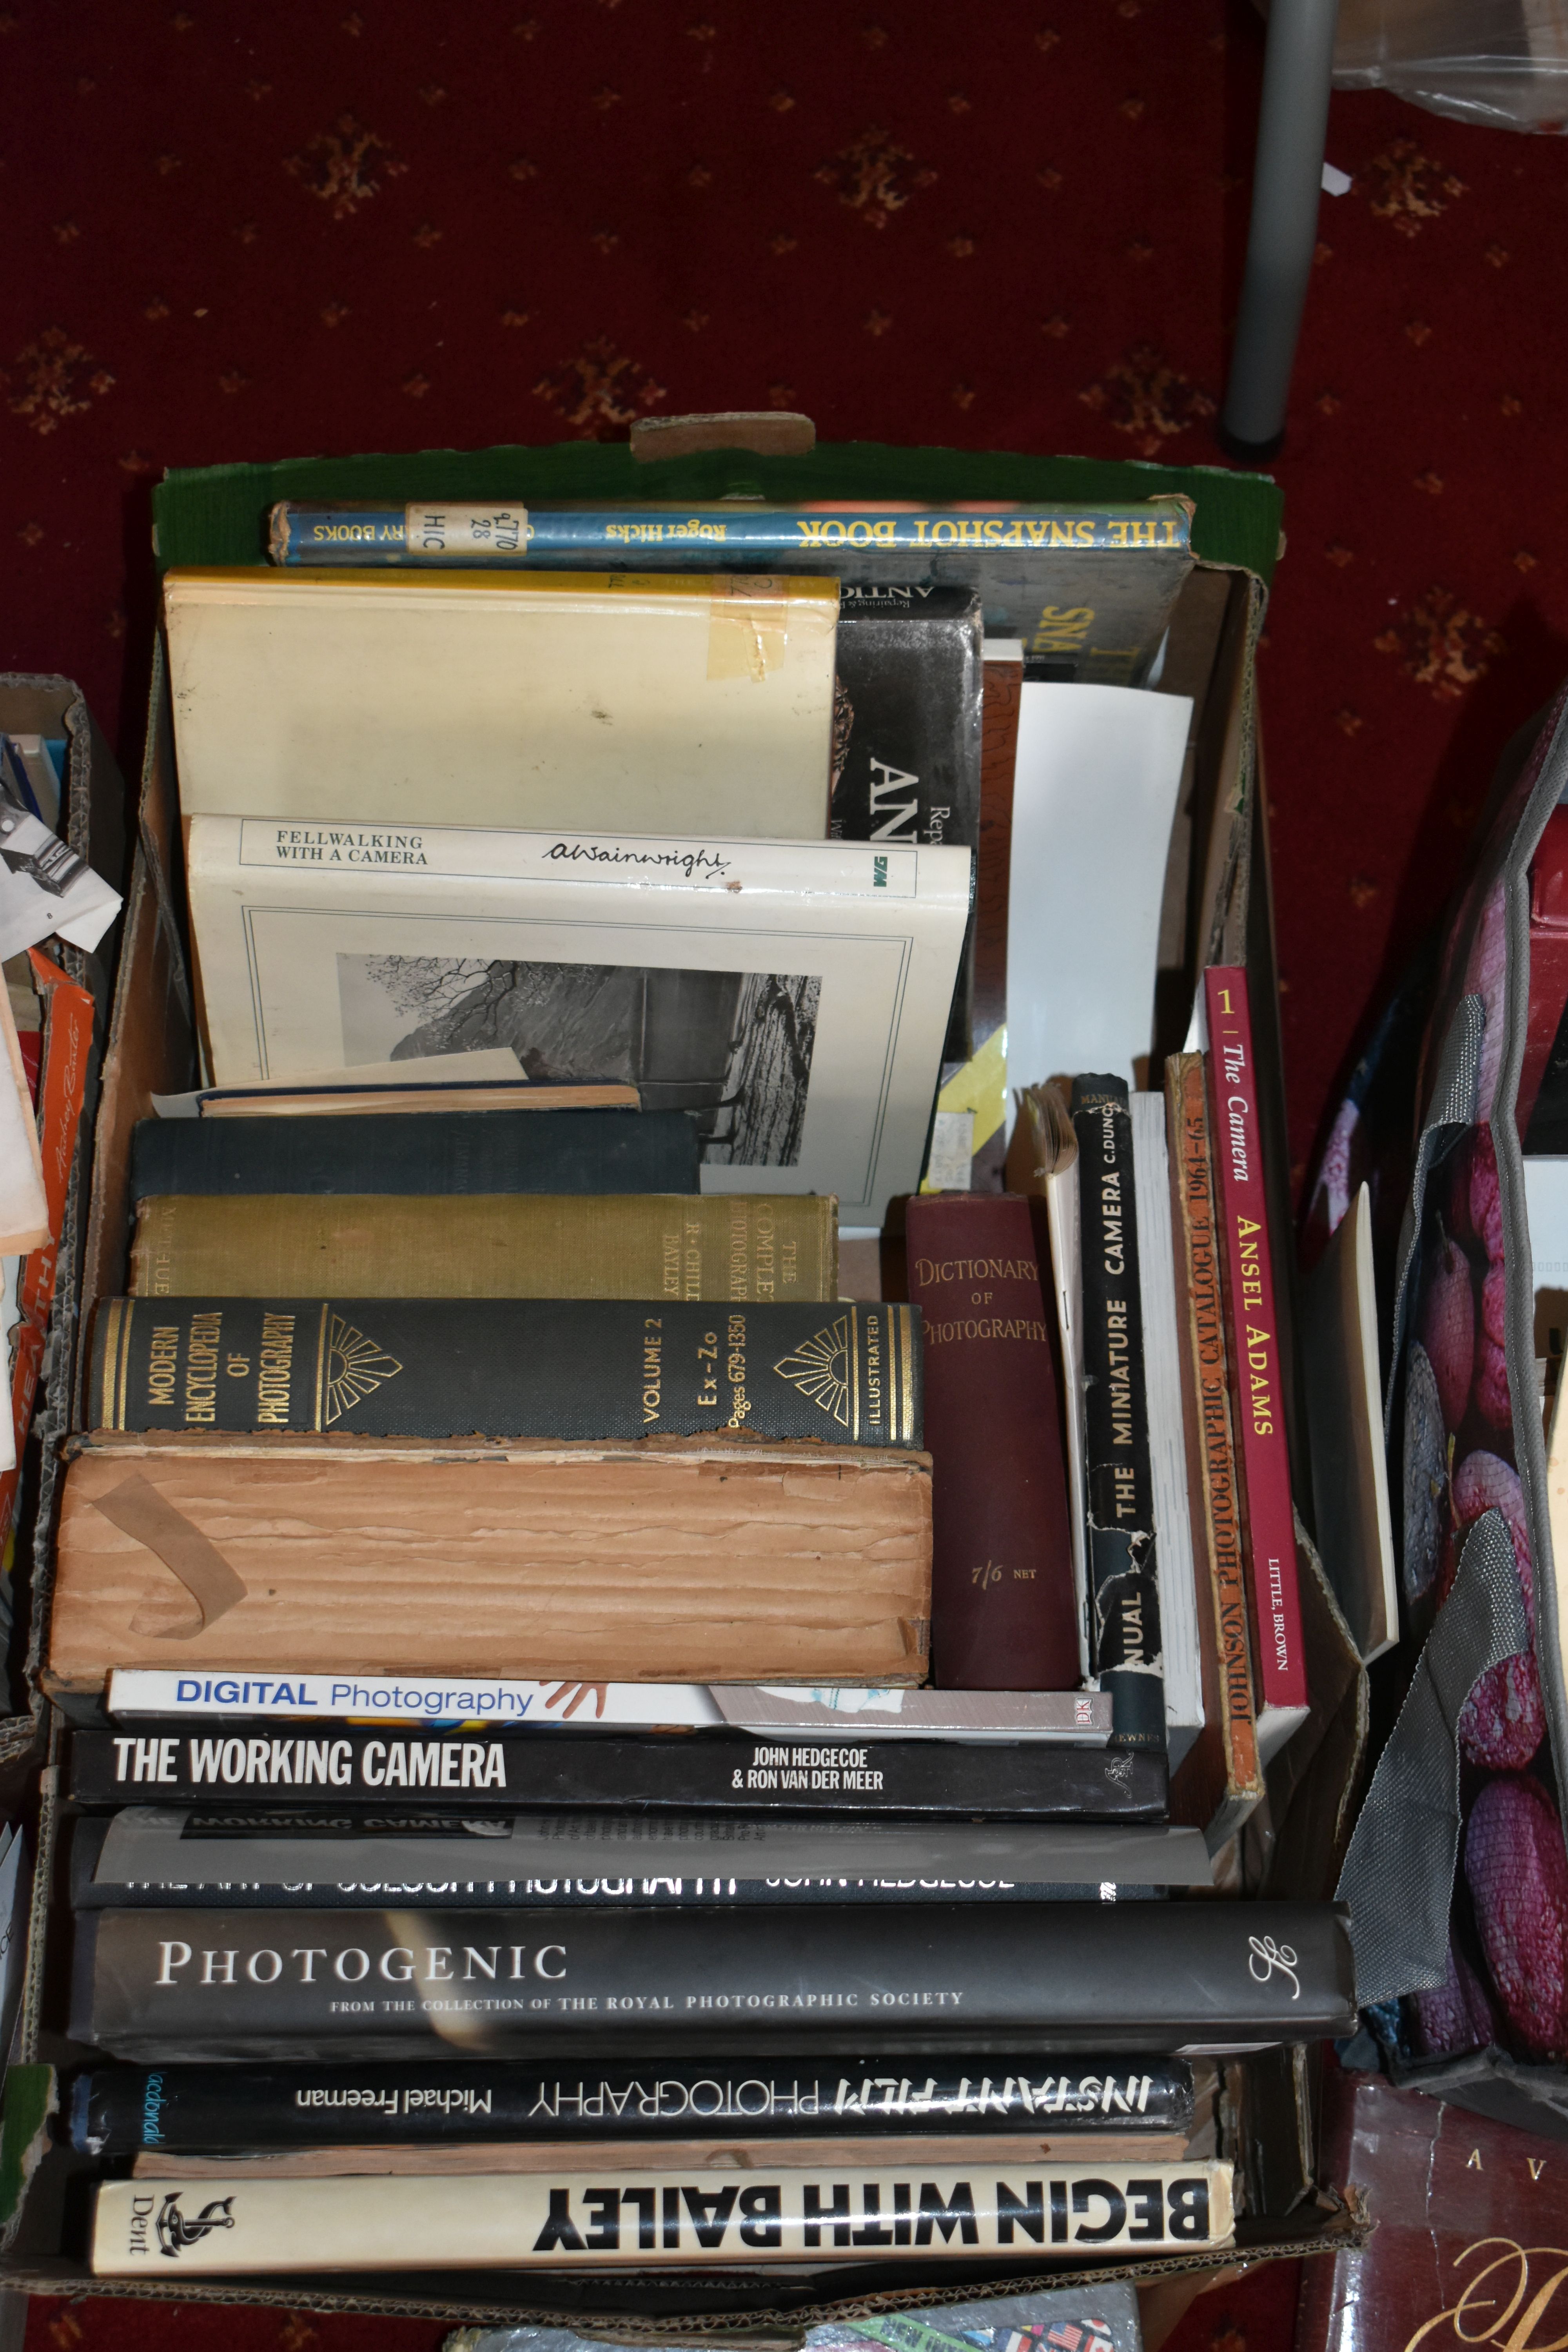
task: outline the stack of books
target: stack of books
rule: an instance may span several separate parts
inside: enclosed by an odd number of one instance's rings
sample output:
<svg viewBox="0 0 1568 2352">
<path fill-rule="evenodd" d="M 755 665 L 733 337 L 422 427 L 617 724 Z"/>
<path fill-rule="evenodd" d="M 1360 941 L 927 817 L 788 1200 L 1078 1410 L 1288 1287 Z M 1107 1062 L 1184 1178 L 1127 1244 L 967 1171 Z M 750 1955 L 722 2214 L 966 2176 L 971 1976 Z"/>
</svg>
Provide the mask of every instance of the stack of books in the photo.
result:
<svg viewBox="0 0 1568 2352">
<path fill-rule="evenodd" d="M 1162 1097 L 1111 1070 L 1005 1067 L 1021 1098 L 1006 1174 L 958 1098 L 1006 1053 L 985 980 L 999 960 L 975 895 L 993 773 L 1024 811 L 1030 741 L 1082 695 L 1142 706 L 1186 562 L 1184 509 L 1121 512 L 279 510 L 272 570 L 171 572 L 164 592 L 205 1082 L 135 1130 L 125 1293 L 100 1300 L 61 1505 L 46 1682 L 75 1721 L 63 1790 L 74 1926 L 72 2145 L 100 2164 L 91 2261 L 107 2276 L 793 2266 L 893 2277 L 942 2255 L 1019 2265 L 1228 2243 L 1235 2197 L 1213 2124 L 1215 2055 L 1348 2031 L 1354 1996 L 1344 1921 L 1330 1906 L 1215 1900 L 1214 1865 L 1309 1706 L 1245 973 L 1205 975 L 1206 1049 L 1171 1058 Z M 1114 679 L 1074 637 L 1091 559 L 1123 647 Z M 1018 819 L 1008 939 L 1035 954 L 1018 877 Z"/>
</svg>

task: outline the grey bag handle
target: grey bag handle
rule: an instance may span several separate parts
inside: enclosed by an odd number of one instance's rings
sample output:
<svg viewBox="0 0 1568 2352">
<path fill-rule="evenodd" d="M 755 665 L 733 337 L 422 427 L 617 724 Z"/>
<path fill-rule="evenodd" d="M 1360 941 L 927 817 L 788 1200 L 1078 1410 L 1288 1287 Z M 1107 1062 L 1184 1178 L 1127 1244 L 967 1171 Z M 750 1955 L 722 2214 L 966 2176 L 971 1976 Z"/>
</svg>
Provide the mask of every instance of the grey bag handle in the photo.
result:
<svg viewBox="0 0 1568 2352">
<path fill-rule="evenodd" d="M 1478 1520 L 1467 1537 L 1454 1586 L 1428 1637 L 1397 1722 L 1381 1757 L 1361 1810 L 1335 1895 L 1350 1906 L 1359 2007 L 1442 1984 L 1447 1971 L 1449 1917 L 1460 1831 L 1458 1720 L 1471 1690 L 1483 1673 L 1528 1646 L 1529 1634 L 1510 1531 L 1501 1513 L 1492 1508 Z"/>
</svg>

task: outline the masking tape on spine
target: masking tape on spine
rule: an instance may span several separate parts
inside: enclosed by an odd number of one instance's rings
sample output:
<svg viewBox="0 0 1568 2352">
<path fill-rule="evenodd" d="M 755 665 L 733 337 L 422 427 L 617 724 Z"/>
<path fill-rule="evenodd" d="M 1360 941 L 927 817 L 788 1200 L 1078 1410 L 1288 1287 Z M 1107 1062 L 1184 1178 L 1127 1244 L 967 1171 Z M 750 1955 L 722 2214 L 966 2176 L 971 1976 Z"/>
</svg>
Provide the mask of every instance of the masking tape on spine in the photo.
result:
<svg viewBox="0 0 1568 2352">
<path fill-rule="evenodd" d="M 731 577 L 716 577 L 711 583 L 707 674 L 709 680 L 747 678 L 759 685 L 782 668 L 787 656 L 790 590 L 788 582 L 773 575 L 736 574 Z"/>
</svg>

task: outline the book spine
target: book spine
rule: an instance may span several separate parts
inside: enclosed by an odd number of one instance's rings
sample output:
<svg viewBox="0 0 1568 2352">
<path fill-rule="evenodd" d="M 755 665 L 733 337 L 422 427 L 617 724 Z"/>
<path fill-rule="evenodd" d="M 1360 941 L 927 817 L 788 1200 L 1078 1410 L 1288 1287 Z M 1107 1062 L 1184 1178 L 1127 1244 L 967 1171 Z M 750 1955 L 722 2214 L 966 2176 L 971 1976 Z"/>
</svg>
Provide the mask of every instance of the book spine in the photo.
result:
<svg viewBox="0 0 1568 2352">
<path fill-rule="evenodd" d="M 696 1126 L 685 1112 L 562 1108 L 542 1117 L 531 1110 L 427 1111 L 416 1118 L 372 1111 L 351 1119 L 323 1116 L 141 1120 L 132 1130 L 131 1166 L 132 1198 L 175 1194 L 405 1193 L 696 1194 L 700 1189 Z"/>
<path fill-rule="evenodd" d="M 112 2158 L 145 2149 L 182 2152 L 425 2141 L 683 2137 L 728 2126 L 757 2138 L 817 2134 L 831 2126 L 858 2133 L 1047 2131 L 1051 2136 L 1115 2131 L 1189 2132 L 1194 2105 L 1192 2067 L 1178 2058 L 1063 2062 L 1045 2058 L 1014 2070 L 975 2054 L 904 2070 L 826 2059 L 779 2067 L 765 2057 L 741 2068 L 669 2063 L 636 2071 L 542 2071 L 447 2059 L 438 2066 L 98 2068 L 75 2079 L 69 2093 L 70 2143 L 79 2153 Z"/>
<path fill-rule="evenodd" d="M 1115 1077 L 1095 1076 L 1073 1081 L 1072 1118 L 1079 1153 L 1080 1260 L 1083 1319 L 1082 1343 L 1091 1664 L 1114 1702 L 1114 1740 L 1133 1747 L 1164 1748 L 1165 1727 L 1149 1431 L 1142 1340 L 1142 1318 L 1136 1231 L 1136 1196 L 1127 1088 Z"/>
<path fill-rule="evenodd" d="M 1021 657 L 1005 660 L 993 655 L 984 662 L 981 807 L 981 823 L 976 859 L 972 1030 L 976 1047 L 1005 1022 L 1006 1015 L 1005 986 L 1014 785 L 1023 677 Z"/>
<path fill-rule="evenodd" d="M 145 1661 L 148 1624 L 175 1628 L 194 1696 L 206 1664 L 219 1685 L 306 1668 L 323 1682 L 391 1691 L 408 1657 L 418 1658 L 433 1689 L 460 1690 L 477 1657 L 499 1677 L 550 1681 L 587 1712 L 595 1684 L 751 1681 L 861 1687 L 925 1681 L 930 1584 L 931 1470 L 926 1457 L 902 1449 L 749 1440 L 606 1441 L 588 1448 L 548 1441 L 406 1441 L 274 1432 L 243 1438 L 201 1429 L 74 1442 L 62 1493 L 46 1679 L 52 1692 L 101 1691 L 105 1675 Z"/>
<path fill-rule="evenodd" d="M 268 555 L 274 564 L 284 566 L 354 566 L 409 562 L 406 547 L 405 508 L 354 504 L 334 506 L 281 500 L 271 507 L 268 526 Z"/>
<path fill-rule="evenodd" d="M 951 588 L 899 590 L 910 603 L 884 604 L 869 587 L 842 600 L 838 629 L 830 834 L 848 840 L 942 844 L 975 848 L 979 841 L 982 721 L 982 607 L 979 598 L 958 596 L 959 611 L 944 610 L 956 600 Z M 943 1050 L 943 1060 L 965 1061 L 970 1054 L 973 915 L 972 910 Z M 921 607 L 923 593 L 938 609 Z"/>
<path fill-rule="evenodd" d="M 636 1300 L 193 1298 L 105 1300 L 95 1314 L 89 1394 L 97 1427 L 105 1432 L 206 1429 L 242 1433 L 274 1429 L 374 1436 L 602 1441 L 745 1433 L 754 1437 L 918 1449 L 921 1442 L 920 1310 L 907 1306 L 845 1301 L 836 1312 L 786 1306 L 727 1307 Z"/>
<path fill-rule="evenodd" d="M 1144 2053 L 1334 2037 L 1354 2030 L 1353 1966 L 1343 1911 L 1333 1905 L 1164 1903 L 1154 1936 L 1144 1906 L 1095 1903 L 950 1904 L 689 1909 L 528 1908 L 425 1914 L 394 1897 L 396 1907 L 379 1911 L 109 1910 L 77 1918 L 71 2036 L 111 2054 L 148 2060 L 426 2055 L 462 2042 L 472 2057 L 586 2042 L 603 2064 L 607 2042 L 712 2052 L 736 2046 L 751 2056 L 791 2035 L 856 2051 L 971 2048 Z"/>
<path fill-rule="evenodd" d="M 1166 1831 L 1163 1826 L 955 1822 L 671 1815 L 529 1814 L 486 1820 L 395 1804 L 368 1814 L 301 1805 L 187 1811 L 136 1804 L 73 1824 L 73 1846 L 95 1892 L 112 1906 L 117 1885 L 190 1887 L 189 1900 L 222 1903 L 228 1883 L 275 1885 L 416 1881 L 422 1885 L 483 1883 L 486 1902 L 523 1902 L 541 1881 L 614 1874 L 625 1892 L 647 1874 L 668 1887 L 674 1873 L 705 1873 L 718 1885 L 903 1885 L 1076 1886 L 1089 1894 L 1127 1885 L 1211 1883 L 1203 1842 L 1193 1830 Z"/>
<path fill-rule="evenodd" d="M 1076 1606 L 1057 1361 L 1028 1204 L 1017 1196 L 952 1195 L 921 1196 L 908 1204 L 906 1249 L 910 1298 L 923 1310 L 926 1438 L 933 1461 L 932 1640 L 935 1679 L 941 1686 L 973 1689 L 1068 1689 L 1079 1680 Z"/>
<path fill-rule="evenodd" d="M 1234 2231 L 1231 2167 L 1214 2161 L 1182 2164 L 1020 2165 L 1008 2180 L 978 2165 L 957 2173 L 773 2167 L 763 2175 L 627 2173 L 625 2186 L 592 2173 L 256 2179 L 240 2177 L 105 2182 L 96 2191 L 90 2259 L 95 2276 L 140 2277 L 171 2256 L 183 2276 L 334 2270 L 447 2271 L 540 2265 L 619 2269 L 784 2261 L 953 2258 L 1058 2247 L 1101 2260 L 1109 2250 L 1186 2252 L 1228 2243 Z"/>
<path fill-rule="evenodd" d="M 837 1293 L 837 1202 L 831 1196 L 545 1195 L 468 1194 L 460 1218 L 445 1197 L 375 1195 L 151 1195 L 139 1203 L 131 1255 L 131 1291 L 140 1297 L 300 1296 L 328 1287 L 350 1297 L 582 1297 L 730 1301 L 834 1300 Z"/>
<path fill-rule="evenodd" d="M 1226 1363 L 1226 1329 L 1203 1056 L 1183 1053 L 1166 1061 L 1166 1086 L 1171 1146 L 1171 1178 L 1189 1467 L 1189 1497 L 1194 1529 L 1200 1630 L 1205 1654 L 1205 1726 L 1172 1788 L 1180 1818 L 1197 1806 L 1205 1822 L 1220 1825 L 1263 1793 L 1257 1747 L 1247 1610 Z"/>
<path fill-rule="evenodd" d="M 738 1734 L 630 1738 L 543 1730 L 494 1738 L 331 1725 L 324 1735 L 244 1720 L 198 1731 L 167 1723 L 140 1726 L 133 1733 L 82 1728 L 71 1734 L 68 1790 L 74 1803 L 91 1807 L 191 1800 L 211 1806 L 254 1804 L 258 1793 L 370 1807 L 407 1802 L 468 1812 L 478 1806 L 595 1808 L 635 1803 L 638 1808 L 750 1812 L 977 1815 L 1058 1820 L 1160 1821 L 1164 1813 L 1164 1780 L 1155 1758 L 1037 1743 L 985 1746 L 942 1740 L 766 1739 Z"/>
<path fill-rule="evenodd" d="M 832 836 L 851 840 L 976 845 L 979 830 L 982 614 L 978 599 L 967 598 L 962 614 L 950 615 L 850 601 L 841 606 L 837 651 L 839 698 L 830 824 Z"/>
<path fill-rule="evenodd" d="M 576 1915 L 644 1910 L 711 1913 L 765 1910 L 774 1915 L 850 1906 L 872 1910 L 964 1902 L 980 1906 L 1157 1902 L 1165 1891 L 1144 1883 L 1108 1887 L 1106 1881 L 1042 1884 L 967 1876 L 739 1878 L 731 1876 L 474 1878 L 423 1875 L 400 1869 L 361 1879 L 330 1855 L 319 1865 L 332 1874 L 323 1878 L 297 1874 L 310 1868 L 312 1857 L 301 1850 L 284 1871 L 269 1861 L 267 1875 L 253 1879 L 235 1876 L 233 1862 L 220 1864 L 221 1877 L 208 1879 L 178 1864 L 169 1874 L 102 1885 L 87 1876 L 90 1858 L 85 1853 L 72 1886 L 71 1908 L 80 1916 L 131 1910 L 204 1917 L 219 1911 L 273 1912 L 289 1906 L 301 1914 L 350 1910 L 374 1913 L 395 1900 L 437 1921 L 455 1911 L 503 1914 L 523 1904 L 544 1904 Z"/>
<path fill-rule="evenodd" d="M 1292 1709 L 1309 1704 L 1297 1571 L 1288 1444 L 1284 1422 L 1273 1270 L 1268 1223 L 1247 977 L 1240 966 L 1215 966 L 1205 974 L 1217 1192 L 1225 1242 L 1224 1265 L 1232 1380 L 1237 1402 L 1259 1703 Z"/>
<path fill-rule="evenodd" d="M 931 509 L 764 508 L 749 513 L 726 506 L 665 511 L 646 506 L 623 509 L 527 508 L 520 504 L 412 503 L 400 507 L 280 501 L 270 509 L 269 549 L 272 562 L 287 566 L 398 563 L 510 564 L 551 560 L 597 568 L 678 562 L 706 570 L 732 563 L 826 559 L 850 569 L 880 560 L 893 579 L 941 554 L 1002 552 L 1070 559 L 1089 551 L 1185 554 L 1190 536 L 1186 509 L 1175 500 L 1111 509 L 1036 507 L 979 517 Z"/>
</svg>

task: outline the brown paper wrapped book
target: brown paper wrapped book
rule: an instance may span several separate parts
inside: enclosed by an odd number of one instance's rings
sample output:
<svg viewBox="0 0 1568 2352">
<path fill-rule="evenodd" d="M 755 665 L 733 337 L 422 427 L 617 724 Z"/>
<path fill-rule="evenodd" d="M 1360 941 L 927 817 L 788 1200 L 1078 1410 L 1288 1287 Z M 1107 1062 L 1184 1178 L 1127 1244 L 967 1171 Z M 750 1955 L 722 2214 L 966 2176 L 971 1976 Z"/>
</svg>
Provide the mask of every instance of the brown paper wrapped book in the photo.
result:
<svg viewBox="0 0 1568 2352">
<path fill-rule="evenodd" d="M 375 1674 L 479 1672 L 583 1680 L 920 1683 L 926 1676 L 931 1561 L 930 1457 L 847 1447 L 704 1439 L 573 1444 L 172 1436 L 78 1441 L 64 1479 L 47 1683 L 55 1692 L 99 1690 L 111 1667 L 160 1665 Z"/>
</svg>

